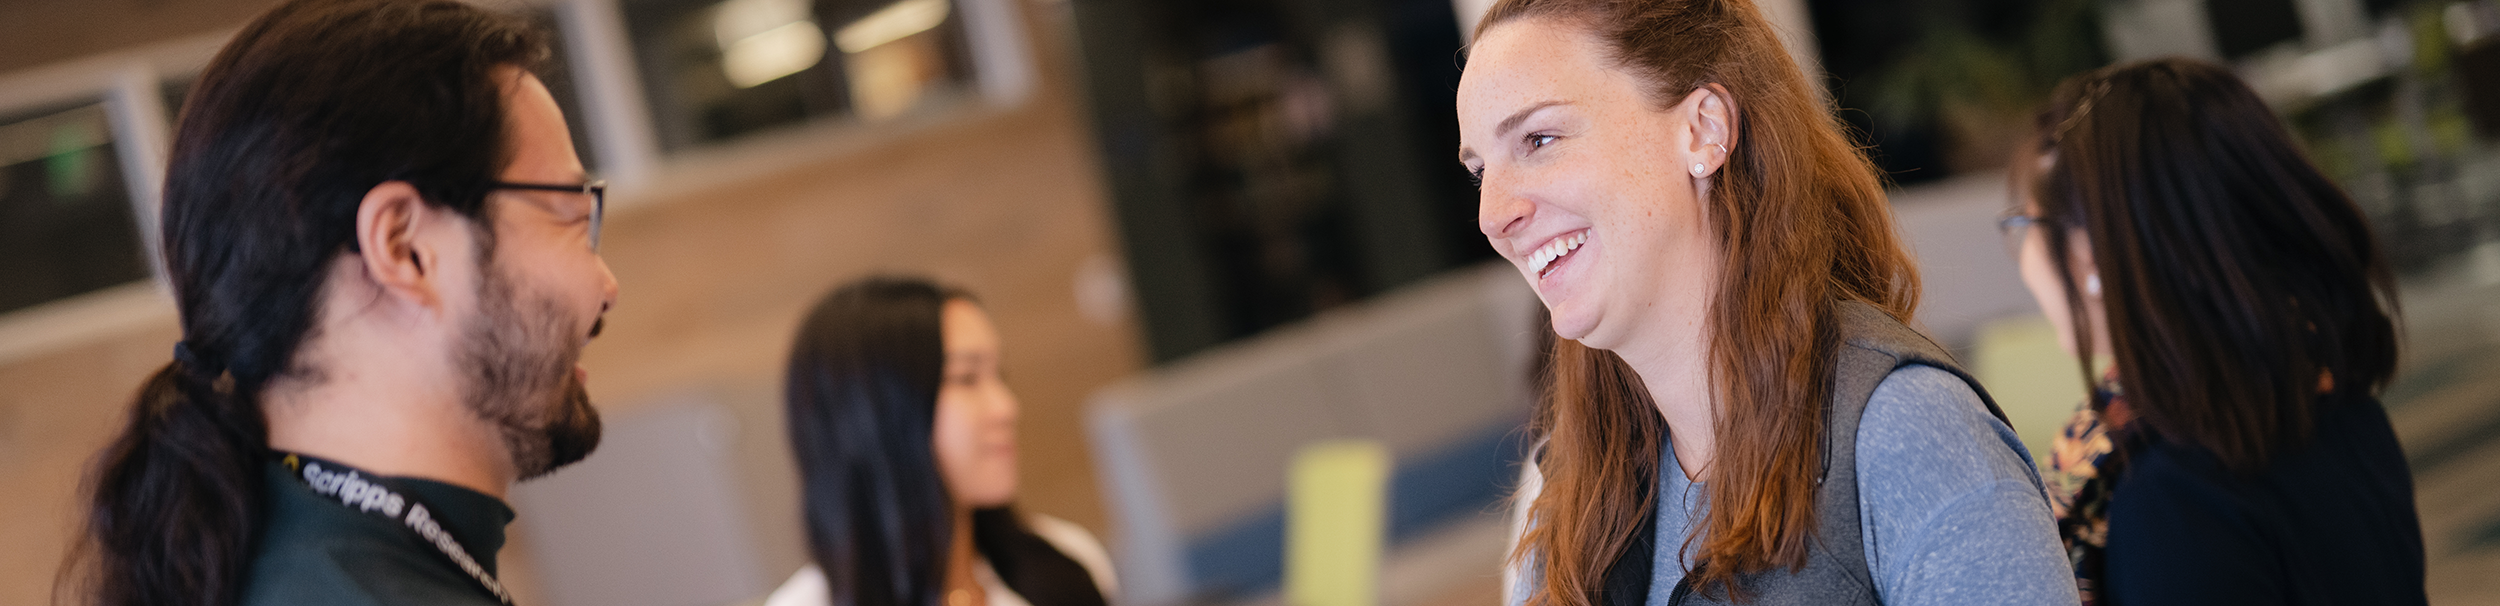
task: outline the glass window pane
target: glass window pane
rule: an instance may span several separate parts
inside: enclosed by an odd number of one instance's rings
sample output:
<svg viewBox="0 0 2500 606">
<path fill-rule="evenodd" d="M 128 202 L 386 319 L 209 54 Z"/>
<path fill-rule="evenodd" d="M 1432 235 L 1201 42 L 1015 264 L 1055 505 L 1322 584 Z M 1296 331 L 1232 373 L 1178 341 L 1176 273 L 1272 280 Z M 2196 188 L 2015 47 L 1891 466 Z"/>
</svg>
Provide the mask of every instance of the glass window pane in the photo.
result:
<svg viewBox="0 0 2500 606">
<path fill-rule="evenodd" d="M 677 150 L 819 119 L 852 116 L 868 120 L 890 118 L 968 91 L 972 73 L 960 9 L 948 0 L 623 0 L 622 7 L 662 147 Z"/>
<path fill-rule="evenodd" d="M 0 313 L 10 311 L 147 278 L 148 267 L 132 215 L 131 202 L 103 104 L 91 101 L 83 104 L 0 116 Z"/>
<path fill-rule="evenodd" d="M 196 76 L 167 80 L 160 83 L 159 92 L 166 115 L 166 125 L 170 128 L 178 123 L 183 105 L 186 101 L 192 85 L 197 81 Z"/>
</svg>

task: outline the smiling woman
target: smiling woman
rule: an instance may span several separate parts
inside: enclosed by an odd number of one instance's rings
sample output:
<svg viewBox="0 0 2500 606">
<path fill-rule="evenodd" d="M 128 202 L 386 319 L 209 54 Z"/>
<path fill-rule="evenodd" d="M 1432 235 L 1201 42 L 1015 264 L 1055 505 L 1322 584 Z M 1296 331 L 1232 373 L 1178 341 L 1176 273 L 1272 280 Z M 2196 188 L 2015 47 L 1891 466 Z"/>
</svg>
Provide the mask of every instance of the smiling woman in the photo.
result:
<svg viewBox="0 0 2500 606">
<path fill-rule="evenodd" d="M 1814 93 L 1753 4 L 1744 0 L 1507 0 L 1492 6 L 1478 28 L 1458 97 L 1462 160 L 1480 182 L 1480 227 L 1494 249 L 1517 266 L 1550 310 L 1557 339 L 1536 428 L 1545 440 L 1520 499 L 1525 527 L 1514 555 L 1514 600 L 1544 606 L 1760 600 L 1765 603 L 2073 603 L 2034 468 L 2001 415 L 1941 348 L 1903 325 L 1916 306 L 1917 276 L 1896 234 L 1876 173 Z"/>
<path fill-rule="evenodd" d="M 808 315 L 790 355 L 785 392 L 791 445 L 800 471 L 812 565 L 801 570 L 766 600 L 766 606 L 906 604 L 956 606 L 1102 606 L 1116 588 L 1103 547 L 1083 528 L 1057 518 L 1021 512 L 1012 506 L 1017 489 L 1015 425 L 1020 405 L 1002 378 L 998 330 L 970 295 L 914 278 L 870 277 L 844 285 L 822 299 Z"/>
</svg>

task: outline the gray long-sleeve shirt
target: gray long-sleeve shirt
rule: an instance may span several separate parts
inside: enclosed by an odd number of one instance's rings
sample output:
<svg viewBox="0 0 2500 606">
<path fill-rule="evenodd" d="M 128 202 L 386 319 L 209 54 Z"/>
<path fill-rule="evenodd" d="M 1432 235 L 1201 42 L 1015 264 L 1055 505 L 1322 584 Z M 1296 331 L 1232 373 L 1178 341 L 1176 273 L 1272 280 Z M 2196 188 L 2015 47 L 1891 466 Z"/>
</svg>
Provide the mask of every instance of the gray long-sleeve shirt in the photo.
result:
<svg viewBox="0 0 2500 606">
<path fill-rule="evenodd" d="M 1969 386 L 1948 372 L 1914 364 L 1889 374 L 1869 400 L 1855 441 L 1863 545 L 1880 600 L 1886 605 L 1999 604 L 2069 605 L 2080 603 L 2034 464 L 2012 430 L 1990 414 Z M 1706 510 L 1703 485 L 1685 478 L 1671 448 L 1665 448 L 1661 465 L 1655 559 L 1648 604 L 1663 606 L 1689 566 L 1684 548 L 1693 524 Z M 1524 603 L 1526 583 L 1515 583 L 1507 602 L 1512 606 Z M 1532 499 L 1537 482 L 1532 477 L 1521 497 Z M 1535 575 L 1514 576 L 1532 584 Z"/>
</svg>

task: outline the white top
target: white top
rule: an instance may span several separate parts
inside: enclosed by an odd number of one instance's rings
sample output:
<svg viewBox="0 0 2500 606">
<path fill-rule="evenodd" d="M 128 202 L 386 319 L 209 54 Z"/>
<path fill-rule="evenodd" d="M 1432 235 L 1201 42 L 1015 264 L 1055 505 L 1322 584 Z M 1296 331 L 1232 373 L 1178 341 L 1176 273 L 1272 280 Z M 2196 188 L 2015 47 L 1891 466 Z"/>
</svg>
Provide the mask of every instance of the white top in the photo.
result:
<svg viewBox="0 0 2500 606">
<path fill-rule="evenodd" d="M 1032 532 L 1085 569 L 1108 603 L 1116 603 L 1117 584 L 1107 551 L 1096 538 L 1082 527 L 1064 520 L 1036 513 L 1023 513 L 1024 522 Z M 763 606 L 825 606 L 831 603 L 828 583 L 820 567 L 811 562 L 798 571 L 764 601 Z M 986 606 L 1032 606 L 1029 602 L 1006 586 L 985 557 L 975 554 L 974 573 L 987 598 Z"/>
</svg>

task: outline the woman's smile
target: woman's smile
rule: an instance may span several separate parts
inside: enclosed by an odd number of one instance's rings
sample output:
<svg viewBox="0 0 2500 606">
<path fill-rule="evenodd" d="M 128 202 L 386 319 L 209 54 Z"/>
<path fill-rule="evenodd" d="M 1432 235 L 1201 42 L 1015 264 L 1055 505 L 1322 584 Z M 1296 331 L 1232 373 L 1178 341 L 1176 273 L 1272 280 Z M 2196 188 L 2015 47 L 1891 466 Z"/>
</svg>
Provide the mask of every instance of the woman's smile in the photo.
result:
<svg viewBox="0 0 2500 606">
<path fill-rule="evenodd" d="M 1557 266 L 1557 262 L 1570 256 L 1586 242 L 1588 231 L 1583 229 L 1549 239 L 1546 244 L 1529 253 L 1525 260 L 1530 270 L 1540 278 L 1550 274 Z"/>
</svg>

